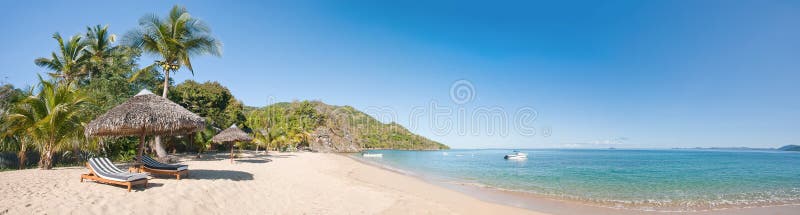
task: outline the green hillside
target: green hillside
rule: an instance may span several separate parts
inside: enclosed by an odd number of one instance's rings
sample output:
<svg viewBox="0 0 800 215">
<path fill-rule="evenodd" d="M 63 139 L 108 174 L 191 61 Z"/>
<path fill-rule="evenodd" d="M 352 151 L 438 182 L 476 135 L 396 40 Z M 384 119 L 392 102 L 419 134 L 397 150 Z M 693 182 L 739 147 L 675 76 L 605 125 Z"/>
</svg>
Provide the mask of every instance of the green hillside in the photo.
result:
<svg viewBox="0 0 800 215">
<path fill-rule="evenodd" d="M 367 114 L 349 106 L 334 106 L 314 101 L 301 101 L 303 102 L 278 103 L 262 108 L 245 108 L 247 119 L 247 127 L 253 130 L 258 142 L 267 143 L 279 149 L 299 146 L 308 147 L 313 151 L 336 152 L 353 152 L 365 149 L 437 150 L 442 149 L 448 149 L 448 146 L 412 133 L 402 126 L 395 123 L 384 124 Z"/>
</svg>

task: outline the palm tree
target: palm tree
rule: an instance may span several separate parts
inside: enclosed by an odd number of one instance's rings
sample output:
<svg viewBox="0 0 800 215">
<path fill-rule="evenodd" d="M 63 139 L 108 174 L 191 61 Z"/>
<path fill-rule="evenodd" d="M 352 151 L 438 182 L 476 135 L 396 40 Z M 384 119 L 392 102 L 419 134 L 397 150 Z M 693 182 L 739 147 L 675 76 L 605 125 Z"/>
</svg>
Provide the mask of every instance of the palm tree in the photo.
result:
<svg viewBox="0 0 800 215">
<path fill-rule="evenodd" d="M 126 34 L 125 40 L 133 47 L 141 48 L 144 52 L 157 55 L 160 59 L 153 64 L 140 71 L 147 71 L 157 66 L 161 68 L 164 73 L 164 80 L 162 96 L 166 98 L 168 94 L 169 81 L 170 73 L 178 71 L 182 66 L 186 68 L 193 74 L 194 73 L 190 58 L 198 55 L 206 55 L 221 56 L 221 43 L 210 35 L 211 31 L 209 27 L 202 21 L 191 16 L 184 7 L 175 5 L 164 20 L 153 14 L 143 16 L 139 21 L 139 28 Z M 155 146 L 158 158 L 166 158 L 166 152 L 161 144 L 160 137 L 156 136 L 155 141 Z M 138 71 L 134 78 L 138 76 Z"/>
<path fill-rule="evenodd" d="M 18 151 L 19 170 L 25 168 L 27 150 L 31 147 L 30 141 L 30 137 L 23 129 L 19 129 L 21 126 L 15 124 L 9 117 L 11 113 L 11 109 L 21 102 L 21 100 L 28 97 L 33 89 L 26 91 L 12 89 L 14 88 L 9 85 L 8 86 L 4 86 L 0 102 L 0 129 L 0 151 Z"/>
<path fill-rule="evenodd" d="M 126 39 L 131 46 L 141 48 L 146 52 L 159 56 L 162 59 L 157 61 L 152 66 L 159 66 L 163 71 L 165 76 L 164 89 L 162 93 L 162 97 L 167 97 L 168 91 L 168 82 L 170 73 L 178 71 L 182 66 L 187 68 L 190 72 L 194 73 L 190 58 L 199 55 L 206 55 L 221 56 L 221 43 L 210 35 L 211 31 L 209 27 L 202 21 L 191 16 L 184 7 L 175 5 L 165 19 L 161 19 L 157 16 L 152 14 L 144 16 L 139 20 L 139 28 L 127 34 Z"/>
<path fill-rule="evenodd" d="M 10 130 L 13 130 L 25 132 L 36 145 L 42 155 L 38 165 L 42 169 L 51 169 L 53 156 L 57 148 L 65 144 L 70 144 L 73 138 L 81 138 L 82 128 L 82 124 L 84 115 L 83 111 L 88 103 L 87 98 L 82 94 L 73 88 L 71 84 L 62 84 L 46 81 L 39 77 L 40 83 L 38 94 L 30 96 L 22 100 L 12 108 L 8 117 L 11 126 Z"/>
<path fill-rule="evenodd" d="M 285 151 L 285 150 L 284 146 L 290 142 L 286 135 L 284 134 L 282 134 L 272 139 L 271 143 L 276 146 L 277 150 L 281 151 Z"/>
<path fill-rule="evenodd" d="M 212 126 L 207 124 L 205 129 L 194 134 L 195 135 L 193 139 L 194 143 L 198 148 L 198 156 L 205 150 L 210 148 L 211 147 L 213 143 L 211 139 L 217 132 Z"/>
<path fill-rule="evenodd" d="M 0 151 L 17 151 L 18 158 L 19 164 L 19 169 L 25 169 L 26 157 L 27 152 L 31 146 L 30 142 L 30 136 L 25 134 L 23 129 L 16 129 L 14 125 L 10 123 L 8 123 L 7 116 L 4 116 L 4 123 L 0 124 Z"/>
<path fill-rule="evenodd" d="M 89 76 L 94 76 L 99 74 L 107 64 L 112 64 L 111 59 L 113 53 L 119 48 L 111 45 L 116 41 L 116 35 L 108 33 L 108 25 L 103 26 L 97 25 L 95 27 L 87 27 L 86 39 L 87 38 L 85 51 L 88 56 L 88 61 L 90 64 L 90 72 Z"/>
<path fill-rule="evenodd" d="M 253 142 L 255 143 L 256 147 L 256 153 L 258 152 L 259 146 L 263 145 L 265 148 L 265 155 L 269 150 L 269 146 L 272 141 L 273 138 L 271 136 L 269 132 L 263 130 L 261 131 L 255 131 L 254 134 Z"/>
<path fill-rule="evenodd" d="M 39 58 L 35 59 L 34 63 L 39 66 L 54 71 L 53 73 L 47 73 L 53 77 L 58 78 L 67 83 L 71 83 L 74 81 L 84 77 L 87 75 L 86 62 L 89 58 L 85 51 L 86 49 L 86 43 L 83 42 L 81 35 L 75 35 L 65 42 L 59 33 L 54 33 L 53 38 L 59 43 L 59 53 L 53 52 L 51 58 Z"/>
</svg>

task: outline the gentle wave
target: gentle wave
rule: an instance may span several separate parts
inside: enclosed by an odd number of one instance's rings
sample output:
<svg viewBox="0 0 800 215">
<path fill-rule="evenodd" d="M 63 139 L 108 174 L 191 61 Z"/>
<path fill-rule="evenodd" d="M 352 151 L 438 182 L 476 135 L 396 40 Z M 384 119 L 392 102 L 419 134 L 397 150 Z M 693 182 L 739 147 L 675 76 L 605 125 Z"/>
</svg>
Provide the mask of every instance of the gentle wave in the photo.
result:
<svg viewBox="0 0 800 215">
<path fill-rule="evenodd" d="M 712 158 L 714 160 L 688 161 L 686 153 L 677 154 L 670 152 L 627 152 L 623 158 L 636 162 L 640 160 L 647 161 L 648 156 L 667 154 L 659 157 L 660 161 L 656 166 L 639 166 L 634 169 L 614 163 L 617 155 L 602 151 L 595 155 L 588 151 L 568 152 L 551 156 L 552 152 L 540 152 L 543 161 L 536 160 L 512 163 L 494 159 L 499 152 L 478 150 L 464 153 L 472 153 L 476 156 L 442 156 L 440 152 L 407 152 L 381 151 L 385 158 L 369 160 L 369 163 L 404 174 L 421 177 L 437 177 L 446 183 L 507 192 L 520 193 L 540 197 L 571 201 L 589 205 L 611 208 L 667 212 L 684 212 L 791 205 L 800 205 L 800 174 L 796 173 L 799 157 L 791 154 L 787 156 L 777 153 L 745 154 L 730 154 L 712 152 L 696 155 L 690 153 L 688 157 Z M 634 182 L 641 181 L 642 175 L 654 178 L 675 177 L 675 181 L 662 182 L 649 182 L 656 185 L 644 191 L 636 191 L 646 186 L 635 184 L 639 187 L 632 190 L 619 190 L 620 183 L 611 183 L 602 178 L 611 176 Z M 743 158 L 773 164 L 735 169 L 727 163 Z M 580 187 L 559 181 L 535 181 L 543 175 L 548 176 L 555 175 L 576 184 L 584 183 Z M 599 176 L 583 178 L 566 175 L 562 171 L 576 168 L 593 170 L 580 170 L 578 175 Z M 571 160 L 569 153 L 578 153 L 593 166 Z M 706 175 L 683 175 L 675 174 L 689 168 L 700 169 L 695 172 Z M 776 158 L 784 164 L 775 164 L 773 154 L 785 156 Z M 597 163 L 608 162 L 603 164 L 614 168 L 597 167 Z M 664 165 L 676 160 L 682 161 L 677 165 Z M 636 153 L 649 153 L 644 156 L 636 157 Z M 609 198 L 609 196 L 626 196 L 626 198 Z M 701 168 L 697 165 L 707 165 Z M 532 179 L 537 183 L 530 183 Z M 536 184 L 546 185 L 541 187 Z"/>
<path fill-rule="evenodd" d="M 538 192 L 529 190 L 509 189 L 498 187 L 476 182 L 456 181 L 447 181 L 444 183 L 506 192 L 521 193 L 538 197 L 542 197 L 575 202 L 589 205 L 609 208 L 661 212 L 697 212 L 717 210 L 747 208 L 776 206 L 795 205 L 800 205 L 800 189 L 792 189 L 792 194 L 787 194 L 783 192 L 749 193 L 734 195 L 725 195 L 716 199 L 692 200 L 659 200 L 655 199 L 635 200 L 595 199 L 564 194 L 548 193 Z"/>
</svg>

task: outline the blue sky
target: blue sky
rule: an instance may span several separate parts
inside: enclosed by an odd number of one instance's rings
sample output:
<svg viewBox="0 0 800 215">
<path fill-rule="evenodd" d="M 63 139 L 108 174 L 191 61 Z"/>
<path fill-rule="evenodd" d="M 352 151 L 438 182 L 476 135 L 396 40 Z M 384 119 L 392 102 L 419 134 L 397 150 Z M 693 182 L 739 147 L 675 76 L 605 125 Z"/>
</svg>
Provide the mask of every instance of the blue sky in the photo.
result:
<svg viewBox="0 0 800 215">
<path fill-rule="evenodd" d="M 176 3 L 187 7 L 191 14 L 207 22 L 224 45 L 222 58 L 200 57 L 193 61 L 196 75 L 181 70 L 175 77 L 178 82 L 188 79 L 220 81 L 247 105 L 258 106 L 280 101 L 313 99 L 336 105 L 351 105 L 386 121 L 396 121 L 417 133 L 458 148 L 535 148 L 568 147 L 591 148 L 619 147 L 650 148 L 728 146 L 773 147 L 800 142 L 800 1 L 561 1 L 557 3 L 522 1 L 489 1 L 475 2 L 453 1 L 351 1 L 335 2 L 293 1 L 246 2 L 208 1 L 169 2 L 165 1 L 89 2 L 77 4 L 73 2 L 20 1 L 0 3 L 5 10 L 0 16 L 4 32 L 0 37 L 8 49 L 0 54 L 0 78 L 17 86 L 33 85 L 37 73 L 46 72 L 33 64 L 33 59 L 47 55 L 57 47 L 50 35 L 55 31 L 67 36 L 83 32 L 88 25 L 107 24 L 119 36 L 134 28 L 142 14 L 155 13 L 162 16 Z M 466 103 L 455 103 L 451 98 L 451 87 L 457 80 L 466 80 L 474 90 Z M 537 118 L 521 124 L 537 132 L 532 135 L 523 135 L 517 127 L 519 109 L 535 110 Z M 459 112 L 471 116 L 483 110 L 506 114 L 506 120 L 495 120 L 492 125 L 481 117 L 459 117 Z M 429 114 L 447 108 L 451 113 L 434 117 Z M 486 126 L 506 132 L 489 133 Z M 152 62 L 152 58 L 143 58 L 143 64 Z M 450 124 L 449 131 L 438 126 Z"/>
</svg>

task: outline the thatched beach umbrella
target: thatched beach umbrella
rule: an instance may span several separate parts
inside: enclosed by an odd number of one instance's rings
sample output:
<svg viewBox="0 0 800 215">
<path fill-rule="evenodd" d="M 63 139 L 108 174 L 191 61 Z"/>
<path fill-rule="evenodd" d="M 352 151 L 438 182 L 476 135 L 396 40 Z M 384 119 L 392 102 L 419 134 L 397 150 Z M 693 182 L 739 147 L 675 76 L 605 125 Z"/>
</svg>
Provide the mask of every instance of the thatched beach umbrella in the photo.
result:
<svg viewBox="0 0 800 215">
<path fill-rule="evenodd" d="M 205 121 L 202 117 L 165 98 L 153 94 L 147 90 L 143 90 L 127 101 L 111 109 L 88 124 L 85 129 L 85 136 L 141 136 L 138 155 L 142 157 L 144 149 L 144 141 L 146 135 L 167 135 L 184 134 L 199 131 L 205 128 Z"/>
<path fill-rule="evenodd" d="M 247 142 L 252 141 L 252 138 L 246 133 L 240 129 L 234 124 L 229 128 L 222 131 L 211 139 L 213 142 L 222 144 L 227 142 L 231 144 L 231 162 L 233 162 L 233 142 Z"/>
</svg>

